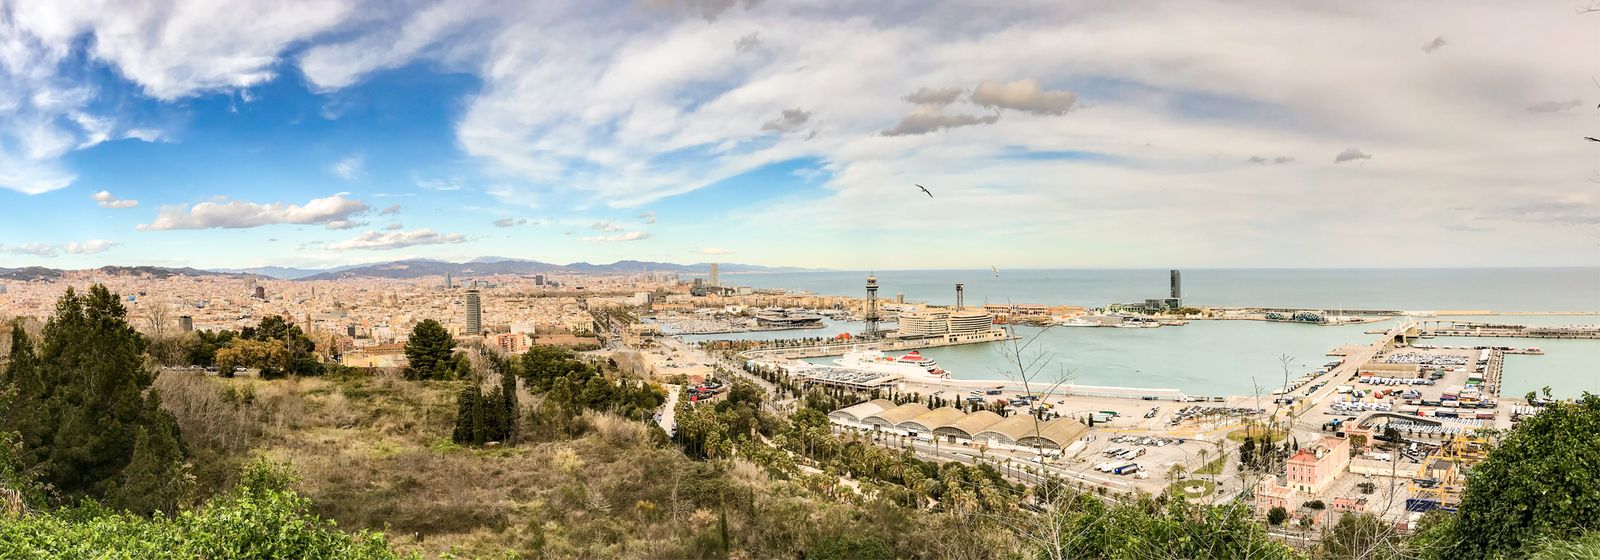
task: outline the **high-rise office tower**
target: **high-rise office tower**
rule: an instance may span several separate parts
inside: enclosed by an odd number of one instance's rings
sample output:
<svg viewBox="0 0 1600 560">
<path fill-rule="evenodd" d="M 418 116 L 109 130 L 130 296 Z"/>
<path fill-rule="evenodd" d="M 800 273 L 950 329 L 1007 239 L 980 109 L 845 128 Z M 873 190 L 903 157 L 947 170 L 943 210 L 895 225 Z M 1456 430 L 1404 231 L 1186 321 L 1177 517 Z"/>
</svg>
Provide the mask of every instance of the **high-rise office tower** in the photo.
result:
<svg viewBox="0 0 1600 560">
<path fill-rule="evenodd" d="M 444 289 L 452 289 L 453 287 L 452 277 L 450 273 L 446 272 L 444 276 Z"/>
<path fill-rule="evenodd" d="M 719 286 L 719 271 L 717 263 L 711 263 L 709 266 L 709 284 L 711 287 L 715 287 Z"/>
<path fill-rule="evenodd" d="M 470 335 L 479 335 L 482 331 L 481 302 L 481 294 L 478 287 L 475 283 L 466 291 L 466 309 L 465 334 Z"/>
<path fill-rule="evenodd" d="M 1181 288 L 1181 275 L 1180 271 L 1175 269 L 1170 271 L 1170 298 L 1175 299 L 1182 299 Z"/>
</svg>

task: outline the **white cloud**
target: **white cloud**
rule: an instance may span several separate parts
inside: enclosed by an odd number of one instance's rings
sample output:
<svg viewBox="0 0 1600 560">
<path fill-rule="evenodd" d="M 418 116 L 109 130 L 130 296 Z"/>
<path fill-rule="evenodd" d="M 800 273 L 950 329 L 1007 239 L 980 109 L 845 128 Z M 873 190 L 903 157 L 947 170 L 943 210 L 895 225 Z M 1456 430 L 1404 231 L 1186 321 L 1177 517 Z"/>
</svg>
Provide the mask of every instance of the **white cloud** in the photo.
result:
<svg viewBox="0 0 1600 560">
<path fill-rule="evenodd" d="M 108 250 L 121 244 L 113 241 L 97 239 L 83 242 L 82 243 L 74 242 L 65 244 L 62 248 L 65 252 L 73 254 L 97 254 Z"/>
<path fill-rule="evenodd" d="M 623 231 L 623 227 L 610 220 L 598 222 L 591 224 L 590 229 L 603 232 L 618 232 Z"/>
<path fill-rule="evenodd" d="M 292 205 L 281 203 L 262 204 L 245 201 L 202 202 L 191 207 L 179 206 L 163 207 L 153 223 L 137 226 L 139 231 L 224 228 L 249 228 L 279 224 L 325 225 L 332 229 L 352 228 L 352 217 L 366 213 L 370 208 L 366 203 L 340 195 L 314 199 L 303 205 Z"/>
<path fill-rule="evenodd" d="M 411 231 L 397 231 L 385 233 L 375 232 L 367 232 L 355 238 L 341 242 L 325 244 L 326 249 L 338 251 L 349 250 L 388 250 L 423 245 L 450 244 L 466 242 L 466 237 L 460 234 L 442 234 L 425 228 Z"/>
<path fill-rule="evenodd" d="M 653 211 L 647 211 L 637 216 L 646 224 L 656 224 L 656 213 Z"/>
<path fill-rule="evenodd" d="M 71 242 L 58 245 L 31 243 L 16 247 L 10 247 L 0 244 L 0 253 L 50 258 L 57 257 L 61 253 L 84 255 L 102 253 L 121 244 L 117 242 L 97 239 L 81 242 Z"/>
<path fill-rule="evenodd" d="M 107 191 L 99 191 L 92 196 L 92 199 L 97 202 L 101 208 L 122 209 L 133 208 L 138 206 L 138 201 L 129 199 L 118 199 L 114 197 Z"/>
<path fill-rule="evenodd" d="M 213 90 L 248 87 L 273 78 L 278 55 L 291 45 L 331 29 L 351 16 L 357 2 L 350 0 L 287 0 L 241 4 L 203 0 L 168 0 L 110 7 L 98 0 L 59 0 L 47 2 L 20 2 L 11 7 L 11 22 L 20 33 L 55 53 L 64 53 L 74 42 L 87 37 L 89 55 L 114 67 L 121 75 L 139 85 L 146 94 L 165 101 Z"/>
<path fill-rule="evenodd" d="M 6 3 L 0 23 L 0 187 L 32 195 L 70 186 L 76 176 L 60 162 L 64 155 L 112 140 L 133 139 L 150 142 L 165 140 L 162 130 L 93 108 L 101 93 L 92 75 L 79 67 L 84 56 L 105 62 L 146 93 L 167 101 L 199 90 L 258 82 L 270 76 L 275 53 L 294 39 L 272 40 L 280 32 L 315 33 L 318 13 L 328 13 L 337 3 L 307 0 L 242 8 L 203 0 L 179 0 L 110 7 L 100 0 L 62 0 L 58 1 Z"/>
<path fill-rule="evenodd" d="M 400 230 L 404 228 L 404 224 L 397 222 L 393 222 L 386 225 L 384 229 L 390 231 L 395 231 Z"/>
<path fill-rule="evenodd" d="M 343 158 L 336 162 L 330 167 L 330 171 L 339 177 L 347 181 L 355 181 L 361 178 L 364 173 L 364 156 L 359 154 L 355 154 Z"/>
<path fill-rule="evenodd" d="M 389 216 L 396 215 L 401 212 L 402 206 L 398 204 L 394 204 L 384 208 L 379 212 L 379 216 Z"/>
<path fill-rule="evenodd" d="M 703 247 L 695 251 L 697 254 L 717 256 L 733 254 L 733 251 L 719 247 Z"/>
<path fill-rule="evenodd" d="M 605 242 L 613 242 L 636 241 L 650 238 L 651 234 L 641 231 L 632 231 L 623 234 L 608 236 L 593 236 L 580 238 L 584 241 Z"/>
</svg>

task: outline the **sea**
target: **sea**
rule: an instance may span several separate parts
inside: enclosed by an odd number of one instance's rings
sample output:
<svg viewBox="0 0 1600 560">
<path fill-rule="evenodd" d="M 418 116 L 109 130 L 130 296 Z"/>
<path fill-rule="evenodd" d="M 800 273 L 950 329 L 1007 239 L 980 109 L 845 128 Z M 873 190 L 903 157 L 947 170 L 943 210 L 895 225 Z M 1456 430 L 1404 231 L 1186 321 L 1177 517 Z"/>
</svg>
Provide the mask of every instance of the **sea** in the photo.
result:
<svg viewBox="0 0 1600 560">
<path fill-rule="evenodd" d="M 1043 365 L 1028 373 L 1032 379 L 1066 379 L 1075 384 L 1178 389 L 1193 395 L 1248 395 L 1282 386 L 1286 366 L 1292 378 L 1334 359 L 1326 354 L 1339 345 L 1370 343 L 1375 337 L 1363 331 L 1392 326 L 1393 322 L 1334 326 L 1246 321 L 1191 321 L 1188 325 L 1147 329 L 1014 327 L 1017 335 L 1030 344 L 1025 352 Z M 1184 269 L 1180 274 L 1185 305 L 1320 308 L 1336 315 L 1340 309 L 1382 309 L 1422 313 L 1457 312 L 1444 318 L 1519 324 L 1600 325 L 1600 272 L 1600 268 L 1480 268 L 1472 269 Z M 835 295 L 863 296 L 867 274 L 877 276 L 881 299 L 953 304 L 955 283 L 964 283 L 966 303 L 1033 303 L 1094 307 L 1168 296 L 1169 271 L 1149 269 L 1092 270 L 988 269 L 980 270 L 839 271 L 721 274 L 721 284 Z M 1549 386 L 1557 396 L 1576 396 L 1584 391 L 1600 393 L 1600 340 L 1436 338 L 1424 343 L 1438 345 L 1538 346 L 1545 355 L 1508 355 L 1503 396 L 1517 396 Z M 1001 342 L 925 349 L 921 352 L 939 362 L 954 378 L 1016 381 L 1020 374 L 1005 367 Z M 823 329 L 687 336 L 688 340 L 814 337 L 861 331 L 860 323 L 830 320 Z M 1475 315 L 1472 311 L 1591 314 L 1585 315 Z M 825 364 L 833 358 L 812 359 Z"/>
</svg>

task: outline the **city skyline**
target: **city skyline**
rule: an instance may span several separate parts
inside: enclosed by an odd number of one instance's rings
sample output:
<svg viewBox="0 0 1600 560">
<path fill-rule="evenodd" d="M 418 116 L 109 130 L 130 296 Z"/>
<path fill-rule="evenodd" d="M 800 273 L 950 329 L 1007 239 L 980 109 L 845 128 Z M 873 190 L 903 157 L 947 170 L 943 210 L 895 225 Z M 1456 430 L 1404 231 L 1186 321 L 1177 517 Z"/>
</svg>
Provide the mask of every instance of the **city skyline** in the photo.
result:
<svg viewBox="0 0 1600 560">
<path fill-rule="evenodd" d="M 618 2 L 598 11 L 590 4 L 453 1 L 401 6 L 350 0 L 221 6 L 198 1 L 104 11 L 67 2 L 6 4 L 0 11 L 0 215 L 0 267 L 90 268 L 105 265 L 320 268 L 421 258 L 461 261 L 488 255 L 554 262 L 716 262 L 849 270 L 895 269 L 1567 266 L 1599 264 L 1600 195 L 1593 183 L 1593 67 L 1587 49 L 1599 20 L 1564 8 L 1469 2 L 1445 11 L 1407 4 L 1328 6 L 1204 3 L 1164 10 L 1114 3 L 1014 3 L 973 12 L 969 5 L 694 2 Z"/>
</svg>

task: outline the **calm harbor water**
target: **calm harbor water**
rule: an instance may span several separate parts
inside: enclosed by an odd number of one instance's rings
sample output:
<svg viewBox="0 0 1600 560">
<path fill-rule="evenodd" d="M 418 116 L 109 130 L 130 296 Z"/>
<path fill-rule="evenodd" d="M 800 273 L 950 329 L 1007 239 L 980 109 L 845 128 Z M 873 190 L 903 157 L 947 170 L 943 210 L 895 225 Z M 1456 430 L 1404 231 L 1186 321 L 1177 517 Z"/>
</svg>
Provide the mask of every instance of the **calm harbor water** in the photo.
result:
<svg viewBox="0 0 1600 560">
<path fill-rule="evenodd" d="M 1182 271 L 1184 301 L 1199 305 L 1416 310 L 1600 311 L 1600 268 L 1396 269 L 1187 269 Z M 880 297 L 891 300 L 900 292 L 909 300 L 940 304 L 954 303 L 954 283 L 965 283 L 967 303 L 1035 303 L 1097 307 L 1112 303 L 1140 302 L 1147 298 L 1167 297 L 1168 270 L 1124 269 L 1000 270 L 998 276 L 986 270 L 957 270 L 876 271 L 880 286 Z M 838 295 L 864 296 L 866 271 L 815 271 L 811 272 L 722 274 L 724 283 Z"/>
<path fill-rule="evenodd" d="M 1252 394 L 1257 384 L 1269 392 L 1284 380 L 1280 356 L 1291 356 L 1291 378 L 1333 359 L 1324 354 L 1338 345 L 1368 343 L 1375 338 L 1363 331 L 1393 324 L 1326 326 L 1240 321 L 1194 321 L 1185 326 L 1149 329 L 1017 327 L 1018 336 L 1039 338 L 1035 347 L 1051 356 L 1045 378 L 1067 373 L 1079 384 L 1181 389 L 1189 394 Z M 1563 269 L 1349 270 L 1184 270 L 1184 299 L 1192 304 L 1419 310 L 1600 311 L 1600 268 Z M 953 283 L 965 282 L 968 303 L 1001 302 L 1064 304 L 1090 307 L 1162 296 L 1166 291 L 1167 270 L 1001 270 L 999 279 L 985 271 L 879 271 L 880 295 L 891 299 L 901 291 L 910 302 L 953 303 Z M 1470 345 L 1539 346 L 1547 353 L 1541 356 L 1508 356 L 1504 395 L 1515 396 L 1550 385 L 1561 396 L 1574 396 L 1583 391 L 1600 391 L 1600 340 L 1498 339 L 1439 339 L 1424 342 L 1436 345 Z M 839 295 L 863 294 L 864 271 L 722 275 L 725 283 Z M 998 344 L 977 344 L 923 350 L 959 379 L 1009 379 L 1015 375 L 1002 371 Z M 860 331 L 860 323 L 829 321 L 824 329 L 694 336 L 687 339 L 772 339 L 821 336 Z M 1600 324 L 1600 316 L 1450 316 L 1454 319 L 1522 324 Z"/>
</svg>

